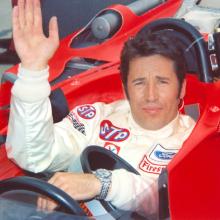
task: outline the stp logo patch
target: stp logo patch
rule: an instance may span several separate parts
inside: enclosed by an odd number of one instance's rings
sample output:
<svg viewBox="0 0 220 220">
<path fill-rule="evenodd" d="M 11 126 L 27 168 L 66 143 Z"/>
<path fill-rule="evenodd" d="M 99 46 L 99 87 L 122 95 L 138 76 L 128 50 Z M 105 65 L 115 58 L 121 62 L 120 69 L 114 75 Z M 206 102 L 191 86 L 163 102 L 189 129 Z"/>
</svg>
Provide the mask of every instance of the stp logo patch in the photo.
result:
<svg viewBox="0 0 220 220">
<path fill-rule="evenodd" d="M 96 109 L 91 105 L 84 105 L 79 107 L 78 106 L 77 111 L 78 115 L 82 118 L 87 119 L 91 119 L 95 117 L 96 113 Z"/>
<path fill-rule="evenodd" d="M 113 153 L 118 154 L 120 150 L 120 147 L 116 145 L 109 142 L 106 142 L 104 146 L 104 148 L 105 148 L 113 152 Z"/>
<path fill-rule="evenodd" d="M 129 137 L 130 133 L 128 129 L 122 128 L 117 127 L 112 124 L 111 121 L 107 120 L 103 120 L 100 125 L 100 136 L 99 134 L 100 139 L 107 141 L 109 141 L 120 142 L 125 140 Z"/>
</svg>

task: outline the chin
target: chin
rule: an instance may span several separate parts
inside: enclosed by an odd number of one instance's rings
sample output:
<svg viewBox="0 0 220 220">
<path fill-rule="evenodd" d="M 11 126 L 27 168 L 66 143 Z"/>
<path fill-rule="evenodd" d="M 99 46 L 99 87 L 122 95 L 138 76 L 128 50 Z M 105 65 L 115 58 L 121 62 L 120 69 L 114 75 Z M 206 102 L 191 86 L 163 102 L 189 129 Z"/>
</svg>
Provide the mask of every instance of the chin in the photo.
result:
<svg viewBox="0 0 220 220">
<path fill-rule="evenodd" d="M 166 125 L 159 123 L 162 121 L 157 119 L 159 118 L 156 118 L 156 120 L 150 120 L 146 123 L 142 124 L 144 123 L 139 124 L 141 123 L 138 124 L 142 127 L 147 130 L 158 130 L 165 126 Z M 142 122 L 145 120 L 140 121 Z"/>
</svg>

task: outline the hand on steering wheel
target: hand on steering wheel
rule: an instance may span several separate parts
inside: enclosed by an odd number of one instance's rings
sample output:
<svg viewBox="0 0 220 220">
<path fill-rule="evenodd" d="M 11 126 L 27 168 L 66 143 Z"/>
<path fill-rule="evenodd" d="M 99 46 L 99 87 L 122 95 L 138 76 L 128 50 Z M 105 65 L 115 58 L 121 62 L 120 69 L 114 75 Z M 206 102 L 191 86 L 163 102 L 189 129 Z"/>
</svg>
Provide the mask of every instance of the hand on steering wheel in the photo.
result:
<svg viewBox="0 0 220 220">
<path fill-rule="evenodd" d="M 56 202 L 65 212 L 69 214 L 73 214 L 79 216 L 86 216 L 85 212 L 83 210 L 76 201 L 67 194 L 58 188 L 42 180 L 31 177 L 23 176 L 19 176 L 21 177 L 17 177 L 4 180 L 0 182 L 0 194 L 2 194 L 9 191 L 18 190 L 25 190 L 35 192 L 40 194 Z"/>
</svg>

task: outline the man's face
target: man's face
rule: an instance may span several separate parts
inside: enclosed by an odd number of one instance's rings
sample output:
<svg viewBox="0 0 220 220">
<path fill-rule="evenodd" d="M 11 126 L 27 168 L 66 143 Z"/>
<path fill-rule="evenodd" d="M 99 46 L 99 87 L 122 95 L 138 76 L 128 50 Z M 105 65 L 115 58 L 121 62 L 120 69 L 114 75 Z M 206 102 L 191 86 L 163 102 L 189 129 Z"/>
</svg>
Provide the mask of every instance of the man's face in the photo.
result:
<svg viewBox="0 0 220 220">
<path fill-rule="evenodd" d="M 173 61 L 160 55 L 153 55 L 146 57 L 139 57 L 135 58 L 130 62 L 129 69 L 127 85 L 130 105 L 132 114 L 134 119 L 142 128 L 150 130 L 156 130 L 161 128 L 165 126 L 177 116 L 179 101 L 180 103 L 180 98 L 183 98 L 185 93 L 185 80 L 179 95 L 179 86 L 177 77 L 175 73 L 174 65 Z"/>
</svg>

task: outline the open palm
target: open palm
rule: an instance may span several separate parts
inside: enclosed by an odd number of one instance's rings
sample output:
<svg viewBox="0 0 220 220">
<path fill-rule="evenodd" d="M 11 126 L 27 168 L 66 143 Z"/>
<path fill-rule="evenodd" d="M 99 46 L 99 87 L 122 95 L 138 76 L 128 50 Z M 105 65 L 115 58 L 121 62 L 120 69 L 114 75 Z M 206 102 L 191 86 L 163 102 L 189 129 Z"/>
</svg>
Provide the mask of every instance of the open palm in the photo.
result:
<svg viewBox="0 0 220 220">
<path fill-rule="evenodd" d="M 42 18 L 40 2 L 39 0 L 18 0 L 18 4 L 13 10 L 13 35 L 16 51 L 21 60 L 22 66 L 28 69 L 33 70 L 38 70 L 42 69 L 46 67 L 49 59 L 53 56 L 59 44 L 58 28 L 57 21 L 55 17 L 51 18 L 49 25 L 49 37 L 46 37 L 43 32 L 42 25 Z"/>
</svg>

